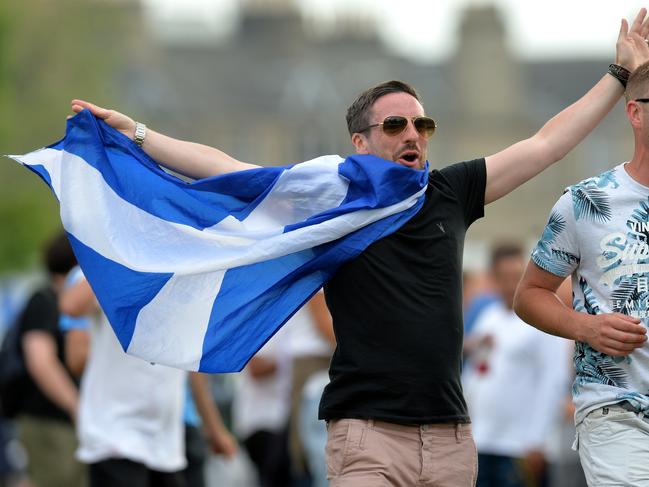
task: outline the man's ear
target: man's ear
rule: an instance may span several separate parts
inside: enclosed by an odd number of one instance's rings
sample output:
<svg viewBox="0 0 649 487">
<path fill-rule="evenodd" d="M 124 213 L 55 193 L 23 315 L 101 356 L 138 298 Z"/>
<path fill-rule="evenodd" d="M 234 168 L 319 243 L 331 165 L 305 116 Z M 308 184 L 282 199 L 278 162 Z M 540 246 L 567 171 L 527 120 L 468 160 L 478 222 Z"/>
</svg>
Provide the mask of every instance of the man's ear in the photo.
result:
<svg viewBox="0 0 649 487">
<path fill-rule="evenodd" d="M 642 123 L 642 111 L 637 102 L 629 101 L 626 105 L 626 111 L 627 117 L 630 123 L 633 128 L 640 128 Z"/>
<path fill-rule="evenodd" d="M 355 148 L 357 154 L 368 154 L 369 150 L 368 146 L 367 139 L 363 134 L 359 133 L 353 133 L 351 140 Z"/>
</svg>

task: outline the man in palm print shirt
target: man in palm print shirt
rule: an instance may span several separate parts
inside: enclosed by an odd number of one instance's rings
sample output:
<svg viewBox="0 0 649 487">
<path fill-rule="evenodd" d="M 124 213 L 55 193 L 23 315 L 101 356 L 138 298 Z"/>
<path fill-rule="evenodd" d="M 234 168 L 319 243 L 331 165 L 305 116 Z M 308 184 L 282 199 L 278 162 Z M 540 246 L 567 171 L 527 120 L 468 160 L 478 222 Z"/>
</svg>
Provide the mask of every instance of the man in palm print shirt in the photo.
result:
<svg viewBox="0 0 649 487">
<path fill-rule="evenodd" d="M 523 319 L 544 331 L 577 341 L 574 359 L 576 374 L 573 390 L 577 436 L 576 444 L 589 485 L 649 485 L 649 440 L 649 348 L 646 344 L 646 326 L 649 321 L 649 62 L 640 66 L 630 77 L 626 92 L 626 112 L 634 133 L 635 147 L 633 158 L 596 177 L 587 179 L 569 188 L 555 205 L 518 290 L 516 310 Z M 564 278 L 572 274 L 573 310 L 568 309 L 556 298 L 555 291 Z"/>
</svg>

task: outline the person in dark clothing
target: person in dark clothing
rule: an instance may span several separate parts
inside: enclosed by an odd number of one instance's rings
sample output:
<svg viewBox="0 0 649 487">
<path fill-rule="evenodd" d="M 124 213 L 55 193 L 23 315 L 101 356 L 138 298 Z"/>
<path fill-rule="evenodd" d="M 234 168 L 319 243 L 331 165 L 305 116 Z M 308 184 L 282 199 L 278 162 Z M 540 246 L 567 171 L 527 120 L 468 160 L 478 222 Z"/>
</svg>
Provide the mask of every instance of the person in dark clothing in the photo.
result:
<svg viewBox="0 0 649 487">
<path fill-rule="evenodd" d="M 44 262 L 48 272 L 48 282 L 31 296 L 16 325 L 19 329 L 23 357 L 28 374 L 23 387 L 17 418 L 19 437 L 28 454 L 28 474 L 35 487 L 82 486 L 84 477 L 84 467 L 73 458 L 77 443 L 73 424 L 76 418 L 78 402 L 78 390 L 77 385 L 64 364 L 63 334 L 59 329 L 59 313 L 56 294 L 61 290 L 67 274 L 77 263 L 65 233 L 59 234 L 48 243 L 44 252 Z"/>
</svg>

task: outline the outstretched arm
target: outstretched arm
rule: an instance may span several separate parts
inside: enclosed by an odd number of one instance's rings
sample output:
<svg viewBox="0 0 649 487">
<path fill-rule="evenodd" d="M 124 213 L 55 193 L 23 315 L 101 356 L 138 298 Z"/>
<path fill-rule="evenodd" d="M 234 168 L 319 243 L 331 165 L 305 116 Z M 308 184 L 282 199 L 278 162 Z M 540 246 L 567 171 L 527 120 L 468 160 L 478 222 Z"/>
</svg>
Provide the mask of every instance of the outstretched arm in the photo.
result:
<svg viewBox="0 0 649 487">
<path fill-rule="evenodd" d="M 592 131 L 610 111 L 623 93 L 622 84 L 607 73 L 595 86 L 579 100 L 548 121 L 535 135 L 486 158 L 487 180 L 485 194 L 485 203 L 490 203 L 507 194 L 557 161 L 561 159 Z M 642 8 L 629 29 L 626 20 L 622 20 L 616 46 L 616 63 L 632 71 L 638 66 L 649 59 L 649 48 L 645 40 L 649 32 L 649 19 L 645 20 L 647 10 Z"/>
<path fill-rule="evenodd" d="M 198 179 L 236 171 L 255 168 L 259 166 L 239 161 L 217 149 L 204 145 L 172 138 L 147 128 L 146 135 L 142 148 L 151 157 L 163 166 L 178 173 L 194 179 Z M 86 108 L 90 110 L 92 114 L 105 122 L 131 139 L 134 139 L 135 127 L 135 121 L 129 117 L 117 111 L 103 108 L 82 100 L 74 99 L 71 103 L 73 112 L 77 113 Z"/>
<path fill-rule="evenodd" d="M 642 346 L 647 339 L 645 327 L 641 325 L 639 319 L 617 313 L 610 313 L 595 315 L 578 312 L 565 305 L 557 294 L 557 290 L 564 279 L 540 268 L 534 262 L 530 261 L 516 292 L 514 307 L 520 318 L 544 332 L 569 339 L 588 343 L 596 350 L 614 356 L 625 356 Z"/>
</svg>

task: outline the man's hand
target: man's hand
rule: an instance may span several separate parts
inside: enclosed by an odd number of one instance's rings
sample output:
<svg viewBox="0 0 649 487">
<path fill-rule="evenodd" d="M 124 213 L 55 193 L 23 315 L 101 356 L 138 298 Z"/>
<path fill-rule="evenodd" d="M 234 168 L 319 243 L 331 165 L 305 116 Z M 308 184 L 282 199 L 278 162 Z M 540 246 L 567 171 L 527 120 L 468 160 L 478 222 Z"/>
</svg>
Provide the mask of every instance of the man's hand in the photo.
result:
<svg viewBox="0 0 649 487">
<path fill-rule="evenodd" d="M 224 456 L 229 459 L 234 457 L 238 450 L 237 440 L 226 430 L 222 429 L 223 430 L 206 431 L 206 437 L 212 453 Z"/>
<path fill-rule="evenodd" d="M 75 99 L 71 101 L 71 108 L 74 113 L 78 113 L 85 109 L 89 109 L 94 116 L 101 119 L 113 128 L 117 130 L 133 140 L 135 131 L 135 121 L 129 117 L 117 111 L 103 108 L 82 100 Z"/>
<path fill-rule="evenodd" d="M 596 315 L 581 314 L 579 340 L 587 343 L 597 351 L 613 356 L 627 356 L 637 348 L 642 347 L 647 339 L 647 329 L 641 325 L 639 319 L 618 313 L 609 313 Z"/>
<path fill-rule="evenodd" d="M 575 311 L 564 304 L 555 293 L 564 279 L 540 268 L 534 262 L 530 261 L 518 287 L 514 305 L 516 313 L 526 322 L 547 333 L 577 341 L 585 342 L 598 351 L 613 356 L 625 356 L 644 345 L 647 339 L 647 329 L 640 324 L 640 319 L 617 313 L 610 313 L 594 315 Z"/>
<path fill-rule="evenodd" d="M 141 148 L 154 160 L 162 166 L 175 172 L 193 179 L 200 179 L 237 171 L 257 168 L 260 166 L 240 161 L 215 148 L 200 144 L 179 140 L 157 132 L 147 127 L 145 140 Z M 135 135 L 135 121 L 129 117 L 117 111 L 103 108 L 82 100 L 75 99 L 71 101 L 72 112 L 78 113 L 85 109 L 89 109 L 94 116 L 102 120 L 112 127 L 133 140 Z"/>
<path fill-rule="evenodd" d="M 647 9 L 642 8 L 638 13 L 632 24 L 630 30 L 626 19 L 622 20 L 620 29 L 616 45 L 616 63 L 626 68 L 632 72 L 641 64 L 649 60 L 649 48 L 646 39 L 649 34 L 649 17 L 647 17 Z"/>
<path fill-rule="evenodd" d="M 496 201 L 562 158 L 580 142 L 604 117 L 618 102 L 622 93 L 621 84 L 606 74 L 587 94 L 547 122 L 535 135 L 486 158 L 487 178 L 485 192 L 485 204 Z M 649 48 L 645 40 L 649 32 L 649 19 L 647 19 L 647 10 L 642 8 L 629 29 L 626 19 L 622 21 L 616 47 L 616 62 L 631 71 L 649 59 Z"/>
</svg>

